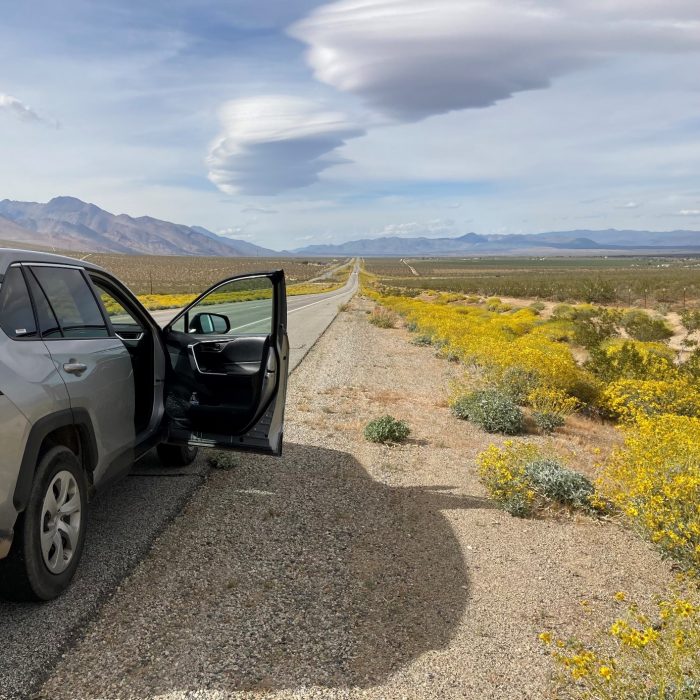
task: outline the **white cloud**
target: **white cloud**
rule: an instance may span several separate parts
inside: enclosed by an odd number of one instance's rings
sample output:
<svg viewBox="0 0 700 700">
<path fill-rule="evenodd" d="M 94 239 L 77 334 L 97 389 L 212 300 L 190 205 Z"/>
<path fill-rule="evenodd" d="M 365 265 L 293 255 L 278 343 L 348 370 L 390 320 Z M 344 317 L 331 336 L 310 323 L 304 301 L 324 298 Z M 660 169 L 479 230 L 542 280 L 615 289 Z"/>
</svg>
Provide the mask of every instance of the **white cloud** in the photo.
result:
<svg viewBox="0 0 700 700">
<path fill-rule="evenodd" d="M 251 239 L 255 238 L 255 234 L 246 232 L 246 226 L 237 226 L 235 227 L 230 227 L 217 231 L 218 235 L 228 238 L 239 239 Z"/>
<path fill-rule="evenodd" d="M 654 52 L 674 52 L 700 49 L 700 4 L 693 0 L 622 0 L 615 3 L 598 0 L 378 0 L 344 0 L 320 7 L 288 30 L 290 35 L 308 44 L 307 57 L 317 79 L 340 90 L 357 95 L 380 112 L 404 120 L 415 120 L 454 110 L 487 107 L 518 92 L 548 87 L 553 79 L 614 55 Z"/>
<path fill-rule="evenodd" d="M 678 212 L 678 215 L 683 216 L 692 217 L 696 217 L 700 216 L 700 210 L 698 209 L 683 209 Z"/>
<path fill-rule="evenodd" d="M 635 209 L 641 207 L 640 203 L 633 201 L 629 201 L 619 207 L 625 209 Z"/>
<path fill-rule="evenodd" d="M 242 208 L 241 212 L 244 213 L 272 214 L 276 214 L 280 212 L 276 209 L 266 207 L 252 206 Z"/>
<path fill-rule="evenodd" d="M 40 122 L 44 121 L 40 115 L 30 107 L 14 97 L 4 93 L 0 93 L 0 110 L 8 111 L 23 121 L 32 122 Z"/>
<path fill-rule="evenodd" d="M 322 171 L 343 161 L 335 152 L 348 139 L 362 135 L 364 131 L 342 113 L 330 110 L 318 102 L 303 98 L 285 95 L 268 95 L 231 101 L 224 104 L 220 111 L 222 132 L 211 148 L 207 161 L 209 168 L 209 179 L 221 190 L 229 194 L 270 195 L 289 189 L 314 184 Z"/>
<path fill-rule="evenodd" d="M 454 235 L 457 231 L 454 220 L 449 219 L 436 219 L 425 222 L 411 222 L 388 224 L 380 231 L 373 236 L 376 237 L 393 236 L 402 237 L 414 237 L 418 236 L 431 237 L 440 237 Z"/>
</svg>

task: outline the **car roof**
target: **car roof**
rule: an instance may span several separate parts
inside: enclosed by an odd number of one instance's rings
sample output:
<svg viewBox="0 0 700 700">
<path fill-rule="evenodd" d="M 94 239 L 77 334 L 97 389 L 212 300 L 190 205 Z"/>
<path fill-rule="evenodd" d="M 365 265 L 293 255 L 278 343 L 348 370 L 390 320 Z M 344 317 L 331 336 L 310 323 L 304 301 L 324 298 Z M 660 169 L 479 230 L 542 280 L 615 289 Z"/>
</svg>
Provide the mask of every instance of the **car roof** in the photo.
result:
<svg viewBox="0 0 700 700">
<path fill-rule="evenodd" d="M 0 274 L 4 273 L 11 264 L 20 262 L 35 263 L 50 263 L 66 265 L 76 265 L 88 269 L 104 271 L 102 268 L 87 261 L 46 252 L 7 248 L 0 248 Z"/>
</svg>

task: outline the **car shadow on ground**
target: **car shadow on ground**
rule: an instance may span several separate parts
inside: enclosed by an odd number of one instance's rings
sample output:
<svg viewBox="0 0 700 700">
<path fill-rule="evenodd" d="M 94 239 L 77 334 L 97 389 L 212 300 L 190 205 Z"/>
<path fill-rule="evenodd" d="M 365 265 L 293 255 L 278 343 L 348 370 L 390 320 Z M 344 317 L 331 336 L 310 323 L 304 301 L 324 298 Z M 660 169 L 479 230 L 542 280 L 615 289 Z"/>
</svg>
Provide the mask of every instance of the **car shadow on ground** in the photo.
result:
<svg viewBox="0 0 700 700">
<path fill-rule="evenodd" d="M 121 622 L 123 635 L 138 633 L 108 673 L 116 679 L 132 676 L 137 694 L 147 687 L 151 696 L 174 691 L 292 688 L 319 686 L 338 688 L 375 686 L 423 653 L 449 645 L 468 604 L 468 573 L 461 548 L 444 511 L 493 507 L 486 499 L 452 494 L 448 487 L 390 486 L 372 479 L 362 465 L 347 453 L 308 445 L 286 444 L 283 459 L 245 457 L 234 471 L 213 472 L 205 489 L 190 504 L 184 516 L 161 544 L 164 550 L 129 595 L 134 607 Z M 137 602 L 142 589 L 159 590 L 158 602 Z"/>
<path fill-rule="evenodd" d="M 13 603 L 0 600 L 0 628 L 3 638 L 0 660 L 0 700 L 16 700 L 27 697 L 49 672 L 64 650 L 98 611 L 104 602 L 150 548 L 154 539 L 183 506 L 187 499 L 202 481 L 206 468 L 202 463 L 180 470 L 164 469 L 153 454 L 149 454 L 138 464 L 130 477 L 118 483 L 91 503 L 84 555 L 72 585 L 59 599 L 46 603 Z"/>
</svg>

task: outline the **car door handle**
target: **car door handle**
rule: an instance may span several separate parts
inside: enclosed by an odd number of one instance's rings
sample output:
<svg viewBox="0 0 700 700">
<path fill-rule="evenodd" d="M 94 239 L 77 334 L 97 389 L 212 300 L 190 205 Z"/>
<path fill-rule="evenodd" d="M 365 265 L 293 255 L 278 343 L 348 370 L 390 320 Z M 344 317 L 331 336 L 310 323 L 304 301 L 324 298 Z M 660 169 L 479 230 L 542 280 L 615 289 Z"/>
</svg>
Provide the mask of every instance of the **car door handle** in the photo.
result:
<svg viewBox="0 0 700 700">
<path fill-rule="evenodd" d="M 87 365 L 72 360 L 63 364 L 64 371 L 71 374 L 80 375 L 87 370 Z"/>
</svg>

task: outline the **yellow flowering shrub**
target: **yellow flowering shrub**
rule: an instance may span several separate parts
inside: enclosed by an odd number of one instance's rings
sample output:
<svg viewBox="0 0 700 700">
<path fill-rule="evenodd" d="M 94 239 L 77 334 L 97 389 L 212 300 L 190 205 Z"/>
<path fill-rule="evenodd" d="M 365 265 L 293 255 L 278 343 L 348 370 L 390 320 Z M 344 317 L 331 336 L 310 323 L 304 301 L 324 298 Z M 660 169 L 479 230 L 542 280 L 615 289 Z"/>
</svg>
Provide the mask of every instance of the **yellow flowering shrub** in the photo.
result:
<svg viewBox="0 0 700 700">
<path fill-rule="evenodd" d="M 576 411 L 580 405 L 580 401 L 559 389 L 543 386 L 538 386 L 528 396 L 528 402 L 533 409 L 532 418 L 541 431 L 548 434 L 553 432 L 564 425 L 567 417 Z"/>
<path fill-rule="evenodd" d="M 592 514 L 596 508 L 592 500 L 594 487 L 586 477 L 567 468 L 557 459 L 542 453 L 535 444 L 522 442 L 506 441 L 501 449 L 493 444 L 477 457 L 480 479 L 496 502 L 512 515 L 526 517 L 551 506 L 582 510 Z"/>
<path fill-rule="evenodd" d="M 570 396 L 559 389 L 543 386 L 534 389 L 528 396 L 528 402 L 533 410 L 544 413 L 550 413 L 565 416 L 571 415 L 579 408 L 580 402 L 574 397 Z"/>
<path fill-rule="evenodd" d="M 142 305 L 149 310 L 157 310 L 183 307 L 190 303 L 197 298 L 198 294 L 180 294 L 146 294 L 137 296 Z M 230 292 L 214 293 L 207 298 L 207 304 L 247 301 L 270 298 L 272 293 L 270 289 L 262 289 L 242 292 Z M 345 284 L 344 280 L 339 282 L 304 282 L 296 284 L 292 284 L 287 287 L 287 296 L 293 296 L 322 293 L 337 290 Z M 120 309 L 116 308 L 113 302 L 107 302 L 107 313 L 121 313 Z"/>
<path fill-rule="evenodd" d="M 666 414 L 658 416 L 640 418 L 634 423 L 626 427 L 624 445 L 615 450 L 606 464 L 597 483 L 598 492 L 615 505 L 649 538 L 667 554 L 697 573 L 700 569 L 700 418 Z"/>
<path fill-rule="evenodd" d="M 604 381 L 613 381 L 618 379 L 667 380 L 675 378 L 678 374 L 678 370 L 675 364 L 676 352 L 663 343 L 628 340 L 612 340 L 605 343 L 591 352 L 591 359 L 588 364 L 589 368 Z"/>
<path fill-rule="evenodd" d="M 515 366 L 536 376 L 540 383 L 569 392 L 574 391 L 587 382 L 589 375 L 578 366 L 568 346 L 533 331 L 548 322 L 539 318 L 534 310 L 526 308 L 510 313 L 491 312 L 482 307 L 439 304 L 396 296 L 382 296 L 369 290 L 369 295 L 403 316 L 411 327 L 444 347 L 445 352 L 468 364 L 478 365 L 498 375 Z"/>
<path fill-rule="evenodd" d="M 602 408 L 611 415 L 625 421 L 632 421 L 640 417 L 662 414 L 674 414 L 686 416 L 700 416 L 700 390 L 686 378 L 670 380 L 653 380 L 621 379 L 608 384 L 600 395 L 599 401 Z"/>
<path fill-rule="evenodd" d="M 627 604 L 625 609 L 610 626 L 605 635 L 608 639 L 605 652 L 590 648 L 576 641 L 556 640 L 550 631 L 539 634 L 540 641 L 550 649 L 551 655 L 563 671 L 562 683 L 570 689 L 573 696 L 584 700 L 696 700 L 700 695 L 700 607 L 695 599 L 696 594 L 683 595 L 674 595 L 667 600 L 658 601 L 654 619 L 642 613 L 635 604 Z M 614 597 L 622 604 L 627 597 L 621 592 Z"/>
<path fill-rule="evenodd" d="M 480 481 L 488 488 L 490 496 L 512 515 L 525 516 L 531 511 L 535 501 L 536 493 L 529 485 L 525 475 L 526 466 L 541 456 L 535 444 L 507 440 L 502 448 L 491 445 L 477 457 Z"/>
</svg>

